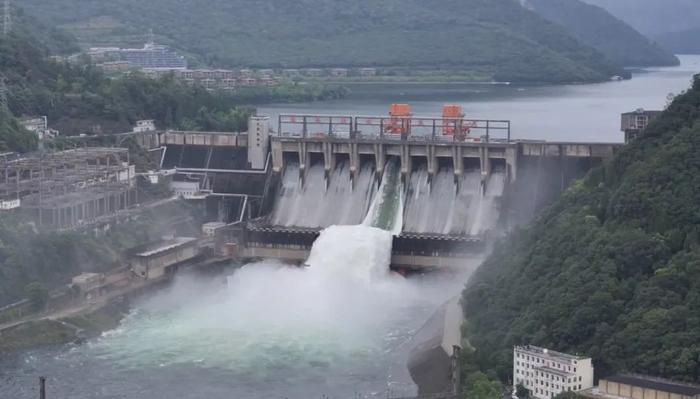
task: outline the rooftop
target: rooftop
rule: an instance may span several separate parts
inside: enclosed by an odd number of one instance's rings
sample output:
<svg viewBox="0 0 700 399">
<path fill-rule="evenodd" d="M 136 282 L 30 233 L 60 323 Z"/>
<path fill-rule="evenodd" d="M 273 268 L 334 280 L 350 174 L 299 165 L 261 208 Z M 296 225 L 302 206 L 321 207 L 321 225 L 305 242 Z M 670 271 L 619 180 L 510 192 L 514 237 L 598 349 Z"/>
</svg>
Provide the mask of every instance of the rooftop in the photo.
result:
<svg viewBox="0 0 700 399">
<path fill-rule="evenodd" d="M 148 257 L 191 243 L 196 241 L 196 238 L 188 237 L 175 237 L 175 238 L 147 246 L 141 249 L 142 250 L 134 255 L 137 257 Z"/>
<path fill-rule="evenodd" d="M 657 115 L 662 113 L 664 111 L 656 110 L 646 110 L 642 108 L 640 108 L 633 111 L 624 113 L 621 115 L 645 115 L 643 114 L 652 115 Z"/>
<path fill-rule="evenodd" d="M 581 360 L 590 359 L 587 357 L 581 356 L 563 353 L 532 345 L 527 345 L 525 346 L 517 346 L 513 349 L 517 350 L 530 353 L 548 357 L 552 358 L 556 358 L 564 360 Z"/>
<path fill-rule="evenodd" d="M 640 375 L 624 374 L 603 378 L 603 380 L 635 386 L 645 388 L 682 395 L 691 396 L 700 395 L 700 386 L 682 383 L 665 379 Z"/>
</svg>

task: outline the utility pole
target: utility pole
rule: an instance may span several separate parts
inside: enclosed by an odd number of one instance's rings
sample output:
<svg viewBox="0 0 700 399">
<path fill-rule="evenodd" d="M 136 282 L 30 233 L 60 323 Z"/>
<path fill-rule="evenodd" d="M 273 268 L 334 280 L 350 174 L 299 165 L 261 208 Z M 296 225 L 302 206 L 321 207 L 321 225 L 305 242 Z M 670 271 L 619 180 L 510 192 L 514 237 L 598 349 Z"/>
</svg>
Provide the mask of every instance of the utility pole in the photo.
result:
<svg viewBox="0 0 700 399">
<path fill-rule="evenodd" d="M 45 388 L 46 378 L 42 376 L 43 377 L 39 377 L 40 385 L 40 399 L 46 399 L 46 390 Z"/>
<path fill-rule="evenodd" d="M 148 31 L 147 36 L 147 43 L 148 45 L 152 45 L 156 42 L 155 41 L 153 30 L 151 27 Z M 7 1 L 9 0 L 5 0 Z"/>
<path fill-rule="evenodd" d="M 0 110 L 8 110 L 7 91 L 7 89 L 4 76 L 0 76 Z"/>
<path fill-rule="evenodd" d="M 3 9 L 4 13 L 3 22 L 3 35 L 6 36 L 10 33 L 11 29 L 12 21 L 11 19 L 10 0 L 4 0 L 4 4 Z"/>
</svg>

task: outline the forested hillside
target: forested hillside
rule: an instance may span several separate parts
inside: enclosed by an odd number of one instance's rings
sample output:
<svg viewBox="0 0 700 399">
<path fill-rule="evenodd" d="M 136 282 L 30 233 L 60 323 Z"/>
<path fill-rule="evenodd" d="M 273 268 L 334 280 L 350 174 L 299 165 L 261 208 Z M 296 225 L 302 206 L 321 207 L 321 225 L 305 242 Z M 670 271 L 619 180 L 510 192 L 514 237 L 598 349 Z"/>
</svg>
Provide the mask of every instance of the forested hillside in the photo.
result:
<svg viewBox="0 0 700 399">
<path fill-rule="evenodd" d="M 598 377 L 626 371 L 700 383 L 700 229 L 700 77 L 696 76 L 692 89 L 678 97 L 658 120 L 651 124 L 642 138 L 626 147 L 608 164 L 595 170 L 571 188 L 530 226 L 511 234 L 495 246 L 494 252 L 475 274 L 462 295 L 469 341 L 477 349 L 469 360 L 483 371 L 490 371 L 505 381 L 512 371 L 512 345 L 535 344 L 563 351 L 586 354 L 593 357 Z"/>
<path fill-rule="evenodd" d="M 555 23 L 562 25 L 580 41 L 597 49 L 612 61 L 620 65 L 631 66 L 665 66 L 678 65 L 679 61 L 675 56 L 647 38 L 622 21 L 614 17 L 602 8 L 587 4 L 579 0 L 527 0 L 527 4 L 536 12 L 545 18 Z"/>
<path fill-rule="evenodd" d="M 597 51 L 573 38 L 561 27 L 545 20 L 513 0 L 354 0 L 307 0 L 300 2 L 281 0 L 252 1 L 244 0 L 211 0 L 174 3 L 168 0 L 137 1 L 133 0 L 82 0 L 78 8 L 68 0 L 27 0 L 22 4 L 31 12 L 74 33 L 84 45 L 142 45 L 147 29 L 152 28 L 158 41 L 196 55 L 203 63 L 222 66 L 296 67 L 301 66 L 386 66 L 452 68 L 506 81 L 545 81 L 550 82 L 603 80 L 622 72 Z"/>
<path fill-rule="evenodd" d="M 250 109 L 238 108 L 264 101 L 308 100 L 340 96 L 343 92 L 339 89 L 328 89 L 319 85 L 295 86 L 291 84 L 272 88 L 252 88 L 234 93 L 210 92 L 203 88 L 184 85 L 169 77 L 157 81 L 136 73 L 110 79 L 88 61 L 77 64 L 59 63 L 49 59 L 53 41 L 44 42 L 42 37 L 19 29 L 6 37 L 0 37 L 0 73 L 7 79 L 9 110 L 16 116 L 46 115 L 51 126 L 64 134 L 125 132 L 130 130 L 135 121 L 141 119 L 155 119 L 158 126 L 164 128 L 202 129 L 232 131 L 245 129 Z M 16 147 L 10 146 L 5 149 L 27 151 L 26 145 Z M 71 40 L 65 35 L 65 46 L 70 47 Z"/>
</svg>

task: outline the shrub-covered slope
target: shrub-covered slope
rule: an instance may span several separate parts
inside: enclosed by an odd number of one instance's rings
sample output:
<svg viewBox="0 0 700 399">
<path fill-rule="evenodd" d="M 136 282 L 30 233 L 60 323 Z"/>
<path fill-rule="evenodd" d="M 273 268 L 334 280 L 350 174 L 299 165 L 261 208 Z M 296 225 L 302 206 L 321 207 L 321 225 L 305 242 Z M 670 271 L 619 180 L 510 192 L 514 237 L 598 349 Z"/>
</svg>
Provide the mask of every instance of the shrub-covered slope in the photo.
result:
<svg viewBox="0 0 700 399">
<path fill-rule="evenodd" d="M 530 226 L 512 234 L 496 246 L 494 252 L 477 272 L 462 294 L 470 343 L 476 348 L 473 358 L 482 370 L 495 370 L 503 380 L 507 379 L 512 366 L 512 345 L 532 343 L 563 351 L 584 353 L 593 357 L 598 377 L 614 372 L 627 371 L 700 382 L 700 77 L 696 77 L 693 87 L 674 101 L 660 118 L 651 125 L 642 138 L 626 147 L 608 164 L 591 172 L 588 177 L 576 184 Z"/>
</svg>

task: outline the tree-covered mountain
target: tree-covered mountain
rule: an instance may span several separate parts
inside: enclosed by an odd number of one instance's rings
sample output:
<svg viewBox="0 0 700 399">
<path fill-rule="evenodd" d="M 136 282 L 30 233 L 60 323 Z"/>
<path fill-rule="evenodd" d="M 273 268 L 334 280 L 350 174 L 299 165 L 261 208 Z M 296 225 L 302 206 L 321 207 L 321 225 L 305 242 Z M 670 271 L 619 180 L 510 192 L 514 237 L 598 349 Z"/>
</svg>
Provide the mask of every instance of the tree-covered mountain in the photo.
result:
<svg viewBox="0 0 700 399">
<path fill-rule="evenodd" d="M 582 42 L 595 48 L 617 64 L 628 66 L 665 66 L 678 65 L 679 61 L 675 56 L 647 38 L 622 21 L 613 16 L 603 8 L 587 4 L 579 0 L 527 0 L 526 5 L 545 18 L 564 27 Z"/>
<path fill-rule="evenodd" d="M 592 48 L 581 43 L 556 24 L 550 23 L 513 0 L 315 0 L 294 1 L 282 0 L 207 0 L 195 2 L 116 0 L 83 0 L 78 4 L 68 0 L 28 0 L 22 3 L 30 12 L 71 31 L 85 45 L 140 45 L 147 30 L 152 28 L 158 41 L 197 55 L 207 64 L 226 66 L 296 67 L 303 66 L 385 66 L 451 68 L 474 72 L 497 80 L 562 82 L 603 80 L 620 73 L 620 69 Z"/>
<path fill-rule="evenodd" d="M 535 344 L 567 352 L 592 355 L 598 378 L 617 372 L 634 372 L 700 383 L 700 194 L 700 78 L 698 74 L 691 89 L 675 99 L 662 116 L 651 124 L 641 138 L 622 149 L 611 162 L 590 172 L 586 178 L 576 184 L 529 226 L 513 233 L 496 245 L 493 253 L 477 271 L 462 294 L 468 339 L 476 351 L 468 358 L 472 364 L 506 381 L 512 369 L 512 345 Z"/>
</svg>

